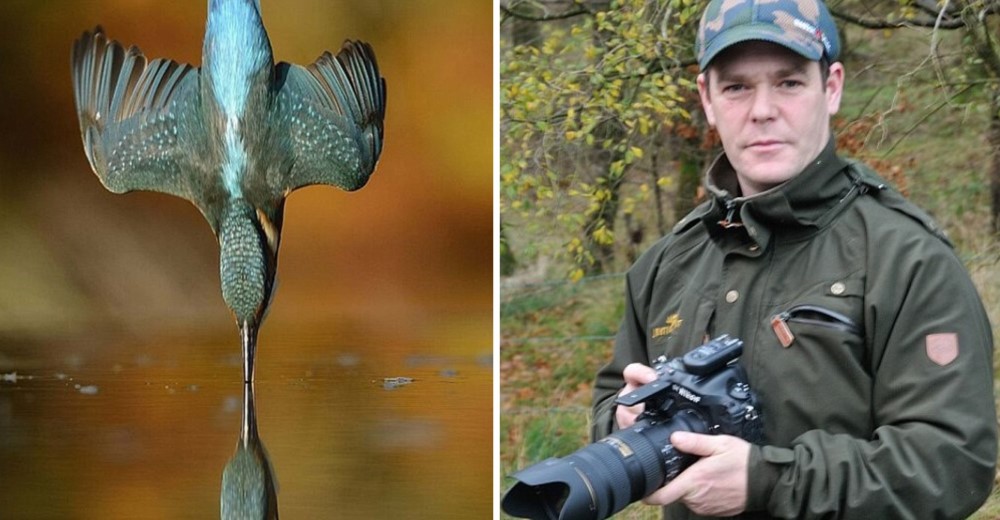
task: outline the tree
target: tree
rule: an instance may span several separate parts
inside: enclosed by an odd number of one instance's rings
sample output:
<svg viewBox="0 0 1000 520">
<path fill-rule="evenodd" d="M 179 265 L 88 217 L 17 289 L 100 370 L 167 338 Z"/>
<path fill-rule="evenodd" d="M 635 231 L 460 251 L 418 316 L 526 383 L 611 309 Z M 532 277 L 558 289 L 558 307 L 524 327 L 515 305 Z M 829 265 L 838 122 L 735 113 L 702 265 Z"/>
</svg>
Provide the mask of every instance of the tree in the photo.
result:
<svg viewBox="0 0 1000 520">
<path fill-rule="evenodd" d="M 859 2 L 847 1 L 831 7 L 831 12 L 846 22 L 869 29 L 893 30 L 910 27 L 932 28 L 932 57 L 936 68 L 939 86 L 946 91 L 960 90 L 960 94 L 972 89 L 979 90 L 990 109 L 990 123 L 987 130 L 987 141 L 991 149 L 991 158 L 986 177 L 990 185 L 991 201 L 990 215 L 994 234 L 1000 235 L 1000 41 L 996 40 L 1000 32 L 1000 0 L 899 0 L 895 2 Z M 942 64 L 937 52 L 938 31 L 959 30 L 964 34 L 963 44 L 968 58 L 957 67 Z M 965 81 L 955 81 L 958 77 Z"/>
<path fill-rule="evenodd" d="M 538 37 L 526 44 L 521 27 L 501 38 L 500 91 L 501 164 L 501 214 L 520 213 L 520 226 L 556 226 L 569 230 L 561 249 L 572 261 L 571 278 L 608 270 L 613 263 L 617 221 L 621 213 L 632 215 L 637 202 L 650 200 L 650 194 L 674 183 L 672 177 L 663 177 L 649 166 L 653 156 L 648 152 L 661 149 L 666 134 L 691 124 L 693 77 L 683 69 L 689 56 L 701 3 L 693 0 L 613 0 L 609 2 L 512 2 L 502 7 L 502 24 L 513 26 L 529 21 L 539 24 Z"/>
<path fill-rule="evenodd" d="M 500 107 L 500 202 L 506 252 L 511 254 L 523 235 L 559 237 L 551 252 L 563 255 L 571 279 L 616 269 L 623 249 L 632 253 L 645 236 L 660 236 L 695 204 L 701 175 L 718 142 L 701 117 L 695 87 L 694 35 L 704 1 L 690 0 L 509 0 L 501 6 Z M 907 165 L 891 151 L 944 107 L 989 105 L 992 116 L 988 130 L 992 156 L 984 181 L 991 187 L 993 228 L 1000 234 L 1000 21 L 1000 0 L 896 0 L 878 3 L 865 0 L 830 0 L 827 4 L 853 35 L 920 28 L 929 39 L 930 56 L 912 55 L 912 69 L 901 74 L 917 89 L 935 88 L 941 97 L 912 127 L 893 135 L 891 144 L 872 146 L 868 137 L 884 130 L 887 121 L 905 110 L 899 104 L 883 110 L 865 105 L 860 112 L 835 120 L 841 150 L 863 159 L 905 189 Z M 963 57 L 945 56 L 939 48 L 946 32 L 963 36 L 957 39 Z M 900 79 L 895 97 L 903 97 Z"/>
</svg>

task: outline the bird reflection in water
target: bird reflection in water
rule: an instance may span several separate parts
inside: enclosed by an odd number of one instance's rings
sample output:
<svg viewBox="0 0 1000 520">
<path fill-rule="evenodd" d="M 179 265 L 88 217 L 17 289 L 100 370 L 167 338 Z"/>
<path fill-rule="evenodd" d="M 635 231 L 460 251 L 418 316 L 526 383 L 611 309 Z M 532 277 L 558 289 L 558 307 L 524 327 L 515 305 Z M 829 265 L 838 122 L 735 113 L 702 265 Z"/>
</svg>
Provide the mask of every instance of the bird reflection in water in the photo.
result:
<svg viewBox="0 0 1000 520">
<path fill-rule="evenodd" d="M 226 520 L 269 520 L 278 518 L 277 499 L 273 472 L 269 458 L 258 434 L 255 409 L 253 383 L 244 383 L 244 404 L 240 435 L 235 452 L 226 465 L 223 471 L 221 497 L 221 519 Z"/>
<path fill-rule="evenodd" d="M 282 62 L 275 64 L 270 43 L 261 18 L 260 0 L 209 0 L 201 69 L 162 58 L 148 61 L 136 47 L 127 48 L 107 38 L 100 27 L 84 33 L 74 44 L 71 61 L 75 99 L 86 157 L 104 187 L 115 193 L 144 190 L 166 193 L 191 201 L 208 221 L 220 244 L 220 279 L 223 299 L 234 315 L 240 333 L 244 359 L 244 382 L 253 380 L 257 334 L 273 295 L 285 200 L 291 191 L 311 184 L 328 184 L 353 192 L 366 184 L 382 151 L 386 90 L 371 47 L 364 42 L 346 41 L 336 57 L 327 52 L 307 67 Z"/>
</svg>

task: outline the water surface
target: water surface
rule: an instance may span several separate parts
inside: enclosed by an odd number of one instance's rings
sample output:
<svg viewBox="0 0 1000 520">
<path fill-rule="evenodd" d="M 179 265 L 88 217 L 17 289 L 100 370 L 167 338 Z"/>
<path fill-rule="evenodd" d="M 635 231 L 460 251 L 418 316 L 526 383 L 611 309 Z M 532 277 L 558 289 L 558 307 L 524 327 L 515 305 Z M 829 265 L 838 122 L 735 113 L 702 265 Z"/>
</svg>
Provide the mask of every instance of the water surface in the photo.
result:
<svg viewBox="0 0 1000 520">
<path fill-rule="evenodd" d="M 343 341 L 333 334 L 316 331 L 310 334 L 262 336 L 253 399 L 257 437 L 247 441 L 246 402 L 237 339 L 105 344 L 93 339 L 63 344 L 0 344 L 0 518 L 218 518 L 224 498 L 233 506 L 256 507 L 232 489 L 253 489 L 256 464 L 273 475 L 278 510 L 282 518 L 489 518 L 492 510 L 492 374 L 489 345 L 455 347 L 455 341 L 424 345 L 385 339 Z M 223 493 L 223 472 L 227 473 L 228 496 Z"/>
</svg>

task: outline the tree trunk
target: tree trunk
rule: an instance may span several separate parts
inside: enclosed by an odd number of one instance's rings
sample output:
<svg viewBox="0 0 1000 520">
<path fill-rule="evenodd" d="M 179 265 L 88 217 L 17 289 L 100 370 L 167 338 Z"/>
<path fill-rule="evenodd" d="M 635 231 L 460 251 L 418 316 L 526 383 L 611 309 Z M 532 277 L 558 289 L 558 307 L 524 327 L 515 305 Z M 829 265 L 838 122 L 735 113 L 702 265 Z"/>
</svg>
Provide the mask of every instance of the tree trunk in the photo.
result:
<svg viewBox="0 0 1000 520">
<path fill-rule="evenodd" d="M 603 244 L 595 241 L 592 233 L 603 224 L 610 233 L 614 234 L 615 223 L 620 205 L 620 189 L 625 177 L 625 171 L 617 175 L 611 174 L 611 164 L 623 159 L 624 154 L 616 151 L 599 149 L 595 145 L 593 165 L 604 170 L 600 177 L 610 194 L 599 210 L 595 212 L 586 219 L 583 229 L 585 246 L 595 262 L 588 266 L 582 266 L 586 275 L 593 275 L 605 273 L 613 265 L 614 257 L 614 244 Z M 624 138 L 623 132 L 613 123 L 606 123 L 594 131 L 601 136 L 598 142 L 611 135 L 615 141 Z"/>
<path fill-rule="evenodd" d="M 504 223 L 501 218 L 499 233 L 499 268 L 501 276 L 508 276 L 514 273 L 517 267 L 517 261 L 506 236 Z"/>
<path fill-rule="evenodd" d="M 611 173 L 611 165 L 616 161 L 621 159 L 624 154 L 604 149 L 602 143 L 609 138 L 612 142 L 624 140 L 625 133 L 617 120 L 605 120 L 593 130 L 595 138 L 592 151 L 594 159 L 590 162 L 601 172 L 597 177 L 605 182 L 610 195 L 601 208 L 586 220 L 583 227 L 583 240 L 586 248 L 594 260 L 594 264 L 581 266 L 587 275 L 601 274 L 611 267 L 614 257 L 614 244 L 602 244 L 595 241 L 592 233 L 603 224 L 613 234 L 619 207 L 619 189 L 624 178 L 624 174 L 614 177 Z M 601 31 L 594 31 L 593 40 L 597 48 L 602 49 L 606 47 L 606 41 L 614 36 Z M 592 11 L 606 10 L 610 8 L 610 0 L 591 0 L 586 3 Z"/>
<path fill-rule="evenodd" d="M 1000 85 L 995 85 L 992 91 L 991 102 L 991 115 L 988 139 L 991 149 L 991 164 L 988 177 L 990 180 L 992 221 L 994 233 L 1000 236 Z"/>
<path fill-rule="evenodd" d="M 664 216 L 665 212 L 663 205 L 663 191 L 660 185 L 660 176 L 659 153 L 662 142 L 658 139 L 654 144 L 654 151 L 651 160 L 651 166 L 652 188 L 655 207 L 657 237 L 664 236 L 667 228 Z"/>
<path fill-rule="evenodd" d="M 682 145 L 678 150 L 679 165 L 678 182 L 674 206 L 674 221 L 678 222 L 686 216 L 696 206 L 698 188 L 701 184 L 701 177 L 702 163 L 701 158 Z"/>
</svg>

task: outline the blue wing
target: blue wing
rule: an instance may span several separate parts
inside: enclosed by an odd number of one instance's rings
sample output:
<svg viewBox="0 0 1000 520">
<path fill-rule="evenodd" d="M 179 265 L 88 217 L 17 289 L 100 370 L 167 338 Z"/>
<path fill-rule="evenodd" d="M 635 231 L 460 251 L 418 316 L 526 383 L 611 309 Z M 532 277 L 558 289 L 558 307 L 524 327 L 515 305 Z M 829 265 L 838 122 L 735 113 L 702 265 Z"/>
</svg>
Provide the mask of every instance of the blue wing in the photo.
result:
<svg viewBox="0 0 1000 520">
<path fill-rule="evenodd" d="M 330 184 L 350 191 L 365 186 L 376 165 L 382 149 L 386 95 L 385 81 L 380 74 L 372 49 L 367 43 L 347 41 L 335 58 L 328 51 L 307 68 L 282 62 L 275 67 L 278 86 L 278 116 L 281 127 L 287 129 L 292 168 L 269 182 L 279 193 L 286 194 L 293 189 L 313 184 Z"/>
<path fill-rule="evenodd" d="M 204 125 L 200 111 L 199 71 L 192 66 L 163 59 L 148 61 L 136 47 L 126 50 L 117 42 L 108 40 L 99 26 L 93 33 L 87 31 L 75 42 L 72 53 L 72 76 L 76 103 L 85 152 L 92 168 L 107 189 L 116 193 L 145 190 L 167 193 L 192 201 L 204 212 L 205 197 L 213 191 L 204 162 L 208 156 Z"/>
</svg>

